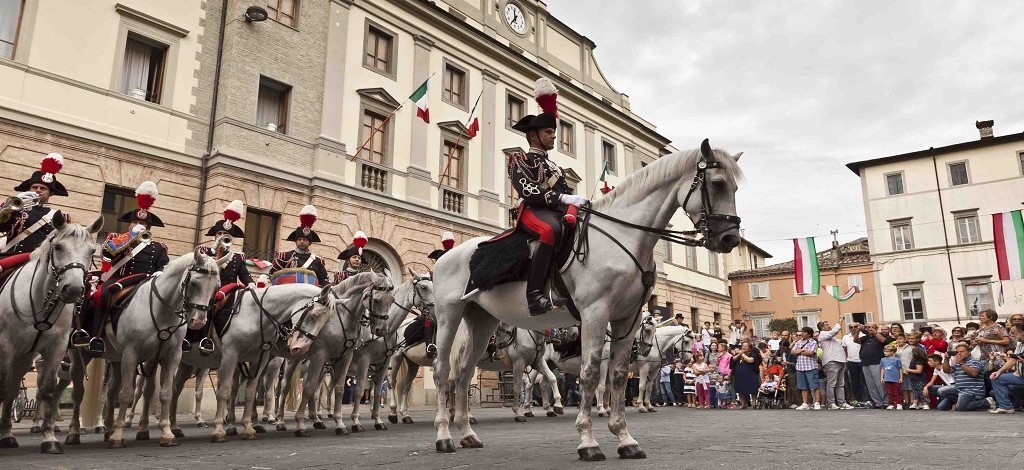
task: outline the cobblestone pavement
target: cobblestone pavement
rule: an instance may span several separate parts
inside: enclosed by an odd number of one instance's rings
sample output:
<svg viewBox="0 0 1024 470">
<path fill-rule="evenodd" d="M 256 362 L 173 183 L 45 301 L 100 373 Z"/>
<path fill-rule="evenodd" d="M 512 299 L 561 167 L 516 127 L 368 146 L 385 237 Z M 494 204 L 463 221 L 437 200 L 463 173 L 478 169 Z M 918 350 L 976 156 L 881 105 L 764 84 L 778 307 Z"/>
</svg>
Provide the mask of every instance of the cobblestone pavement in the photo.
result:
<svg viewBox="0 0 1024 470">
<path fill-rule="evenodd" d="M 336 438 L 331 422 L 328 430 L 312 430 L 312 438 L 294 438 L 294 424 L 289 421 L 289 431 L 259 434 L 256 441 L 242 441 L 238 436 L 223 444 L 213 444 L 208 441 L 209 430 L 191 427 L 192 419 L 182 416 L 186 437 L 177 448 L 160 448 L 156 440 L 142 442 L 128 441 L 128 449 L 107 450 L 99 434 L 84 434 L 82 446 L 65 446 L 65 455 L 39 455 L 40 436 L 29 434 L 24 422 L 15 429 L 21 448 L 0 450 L 0 469 L 69 468 L 138 469 L 144 468 L 203 469 L 302 469 L 339 468 L 354 465 L 413 469 L 502 467 L 507 468 L 721 468 L 736 469 L 811 466 L 818 468 L 1015 468 L 1024 468 L 1024 414 L 993 416 L 985 412 L 960 413 L 932 411 L 809 411 L 771 410 L 727 411 L 660 408 L 658 413 L 644 415 L 627 408 L 630 429 L 649 457 L 641 461 L 621 461 L 616 456 L 616 441 L 606 429 L 607 418 L 596 418 L 597 436 L 609 460 L 598 463 L 578 462 L 575 450 L 579 440 L 574 429 L 575 408 L 567 408 L 567 415 L 551 418 L 541 415 L 524 423 L 515 423 L 509 409 L 486 409 L 474 411 L 480 422 L 475 428 L 486 445 L 483 449 L 460 449 L 456 454 L 436 454 L 431 412 L 424 410 L 413 413 L 416 425 L 390 424 L 388 431 L 369 431 Z M 134 438 L 134 430 L 125 437 Z"/>
</svg>

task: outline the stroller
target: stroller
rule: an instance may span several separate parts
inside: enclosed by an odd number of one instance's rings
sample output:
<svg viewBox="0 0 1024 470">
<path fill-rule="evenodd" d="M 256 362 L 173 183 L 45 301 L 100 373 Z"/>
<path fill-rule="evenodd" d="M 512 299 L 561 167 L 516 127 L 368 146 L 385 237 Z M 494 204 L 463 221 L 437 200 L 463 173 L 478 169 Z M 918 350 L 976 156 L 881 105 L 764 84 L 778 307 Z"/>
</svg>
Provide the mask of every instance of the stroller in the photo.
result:
<svg viewBox="0 0 1024 470">
<path fill-rule="evenodd" d="M 786 408 L 786 399 L 785 370 L 783 366 L 777 363 L 774 363 L 766 368 L 763 375 L 763 380 L 762 384 L 759 388 L 754 406 L 755 409 L 782 409 Z"/>
</svg>

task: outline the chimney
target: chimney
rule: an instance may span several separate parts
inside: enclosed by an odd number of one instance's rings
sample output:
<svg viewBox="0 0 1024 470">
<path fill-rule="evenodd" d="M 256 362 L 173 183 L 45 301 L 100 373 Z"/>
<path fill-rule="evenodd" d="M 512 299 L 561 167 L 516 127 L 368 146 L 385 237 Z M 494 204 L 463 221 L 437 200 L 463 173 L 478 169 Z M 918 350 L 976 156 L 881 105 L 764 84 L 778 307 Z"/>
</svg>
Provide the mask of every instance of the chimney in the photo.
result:
<svg viewBox="0 0 1024 470">
<path fill-rule="evenodd" d="M 994 120 L 987 120 L 985 121 L 976 121 L 976 126 L 980 133 L 980 138 L 983 139 L 993 138 L 993 130 Z"/>
</svg>

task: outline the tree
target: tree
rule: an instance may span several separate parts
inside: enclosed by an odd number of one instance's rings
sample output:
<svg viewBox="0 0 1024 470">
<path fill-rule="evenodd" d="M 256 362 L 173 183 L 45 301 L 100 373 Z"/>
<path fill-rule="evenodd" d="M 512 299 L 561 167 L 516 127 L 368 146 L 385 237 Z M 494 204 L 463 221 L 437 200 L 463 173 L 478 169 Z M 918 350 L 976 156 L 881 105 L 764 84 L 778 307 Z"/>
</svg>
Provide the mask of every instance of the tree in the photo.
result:
<svg viewBox="0 0 1024 470">
<path fill-rule="evenodd" d="M 772 331 L 779 331 L 779 332 L 787 330 L 791 332 L 797 331 L 798 327 L 797 321 L 793 316 L 788 318 L 782 318 L 774 319 L 770 320 L 769 325 L 769 330 Z"/>
</svg>

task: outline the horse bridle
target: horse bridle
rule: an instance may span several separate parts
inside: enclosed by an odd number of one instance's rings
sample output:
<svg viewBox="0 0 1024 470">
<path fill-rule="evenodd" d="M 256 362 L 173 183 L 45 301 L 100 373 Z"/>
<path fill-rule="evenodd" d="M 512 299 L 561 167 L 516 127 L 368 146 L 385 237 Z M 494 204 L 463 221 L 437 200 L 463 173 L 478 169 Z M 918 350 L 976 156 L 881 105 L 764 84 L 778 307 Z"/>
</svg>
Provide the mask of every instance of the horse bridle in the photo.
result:
<svg viewBox="0 0 1024 470">
<path fill-rule="evenodd" d="M 54 324 L 53 315 L 58 304 L 67 304 L 57 294 L 60 284 L 60 277 L 69 270 L 80 268 L 83 272 L 83 284 L 87 266 L 79 262 L 72 262 L 58 268 L 54 261 L 54 248 L 52 242 L 47 254 L 47 264 L 51 272 L 50 280 L 42 307 L 38 311 L 35 307 L 35 301 L 30 288 L 29 299 L 33 326 L 37 333 L 30 350 L 34 350 L 42 333 L 51 329 Z M 11 288 L 11 306 L 16 316 L 23 318 L 23 314 L 18 308 L 15 296 L 15 289 Z M 82 305 L 85 293 L 84 288 L 82 293 L 75 302 L 76 316 Z M 23 267 L 9 280 L 12 286 L 21 273 Z M 37 264 L 29 284 L 34 284 L 39 265 Z"/>
<path fill-rule="evenodd" d="M 370 286 L 369 291 L 363 293 L 360 304 L 364 312 L 360 319 L 361 326 L 368 326 L 371 320 L 375 319 L 382 321 L 386 321 L 389 317 L 387 313 L 383 314 L 378 314 L 373 312 L 373 307 L 375 304 L 375 292 L 389 292 L 393 291 L 394 287 L 390 282 L 387 287 L 377 287 L 376 282 Z"/>
<path fill-rule="evenodd" d="M 701 200 L 701 208 L 698 220 L 694 222 L 694 233 L 701 233 L 700 246 L 704 246 L 712 235 L 718 234 L 712 233 L 709 222 L 713 220 L 718 220 L 733 224 L 720 232 L 727 232 L 740 227 L 741 218 L 735 215 L 715 213 L 711 204 L 710 194 L 706 177 L 706 172 L 709 168 L 722 169 L 722 164 L 716 160 L 709 161 L 702 155 L 697 165 L 697 170 L 682 207 L 685 209 L 691 196 L 699 189 Z"/>
<path fill-rule="evenodd" d="M 410 306 L 408 308 L 397 302 L 397 299 L 393 299 L 392 304 L 408 314 L 418 315 L 412 308 L 416 308 L 423 312 L 433 308 L 434 302 L 426 303 L 424 297 L 418 293 L 419 283 L 425 281 L 432 281 L 431 277 L 421 276 L 415 276 L 412 280 L 412 291 L 409 302 Z M 388 334 L 383 335 L 373 335 L 379 337 L 383 340 L 385 348 L 385 355 L 390 356 L 401 347 L 405 346 L 405 340 L 404 338 L 392 346 L 388 346 L 387 341 Z M 389 320 L 389 315 L 383 315 L 383 321 Z M 417 306 L 417 297 L 420 303 Z"/>
<path fill-rule="evenodd" d="M 209 304 L 198 304 L 190 301 L 189 290 L 191 278 L 194 273 L 209 275 L 216 275 L 214 271 L 192 264 L 187 271 L 179 287 L 182 298 L 180 306 L 172 311 L 180 318 L 178 324 L 169 326 L 161 329 L 157 323 L 152 300 L 154 296 L 165 308 L 173 309 L 169 302 L 161 295 L 155 281 L 159 277 L 150 277 L 148 281 L 152 283 L 150 301 L 150 312 L 151 320 L 158 333 L 157 335 L 159 340 L 164 341 L 170 338 L 174 333 L 188 322 L 188 317 L 187 313 L 192 310 L 197 310 L 209 313 L 211 308 Z"/>
</svg>

